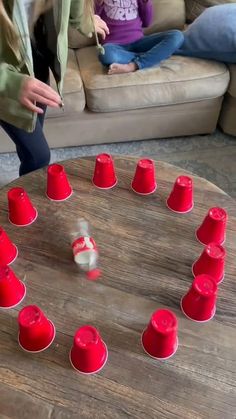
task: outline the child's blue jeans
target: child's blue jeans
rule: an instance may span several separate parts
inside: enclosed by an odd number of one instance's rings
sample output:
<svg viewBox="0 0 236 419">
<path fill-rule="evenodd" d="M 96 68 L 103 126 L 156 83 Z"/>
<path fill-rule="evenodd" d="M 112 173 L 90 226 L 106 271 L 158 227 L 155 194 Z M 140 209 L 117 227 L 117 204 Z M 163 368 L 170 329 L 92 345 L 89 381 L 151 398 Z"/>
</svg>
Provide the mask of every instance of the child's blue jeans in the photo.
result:
<svg viewBox="0 0 236 419">
<path fill-rule="evenodd" d="M 106 54 L 99 54 L 99 60 L 104 66 L 108 66 L 114 63 L 125 64 L 132 62 L 136 63 L 138 68 L 142 69 L 158 65 L 164 60 L 170 57 L 182 44 L 184 40 L 182 32 L 177 30 L 172 30 L 161 33 L 158 33 L 142 37 L 142 38 L 135 42 L 123 45 L 108 43 L 103 45 Z"/>
</svg>

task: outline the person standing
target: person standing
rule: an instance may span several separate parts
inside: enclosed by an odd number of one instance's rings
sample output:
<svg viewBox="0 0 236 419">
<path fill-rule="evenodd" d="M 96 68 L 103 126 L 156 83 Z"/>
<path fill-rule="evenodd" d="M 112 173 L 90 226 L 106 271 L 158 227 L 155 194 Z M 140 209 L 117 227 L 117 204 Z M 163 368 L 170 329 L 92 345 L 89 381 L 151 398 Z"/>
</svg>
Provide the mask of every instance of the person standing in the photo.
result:
<svg viewBox="0 0 236 419">
<path fill-rule="evenodd" d="M 22 175 L 48 165 L 50 158 L 50 150 L 43 131 L 44 117 L 47 106 L 54 108 L 63 107 L 63 80 L 66 70 L 68 47 L 67 33 L 69 23 L 88 36 L 95 31 L 99 33 L 109 33 L 106 24 L 100 19 L 93 19 L 93 0 L 0 0 L 0 125 L 15 144 L 20 161 L 19 175 Z M 51 69 L 57 84 L 57 93 L 49 85 L 49 69 Z"/>
</svg>

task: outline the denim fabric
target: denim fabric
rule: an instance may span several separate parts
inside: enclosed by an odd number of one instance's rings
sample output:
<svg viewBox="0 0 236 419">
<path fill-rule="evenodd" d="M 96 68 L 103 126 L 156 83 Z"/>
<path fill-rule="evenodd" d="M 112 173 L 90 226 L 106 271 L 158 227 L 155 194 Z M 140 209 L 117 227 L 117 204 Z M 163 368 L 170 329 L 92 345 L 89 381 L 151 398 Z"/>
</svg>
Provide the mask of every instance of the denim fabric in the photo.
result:
<svg viewBox="0 0 236 419">
<path fill-rule="evenodd" d="M 127 64 L 131 62 L 135 62 L 140 70 L 142 69 L 158 65 L 164 60 L 170 57 L 182 44 L 184 39 L 182 33 L 176 29 L 162 33 L 158 33 L 143 37 L 139 40 L 133 43 L 124 45 L 110 44 L 109 43 L 102 45 L 104 46 L 105 54 L 99 56 L 100 62 L 105 66 L 111 65 L 112 63 Z"/>
<path fill-rule="evenodd" d="M 38 115 L 36 127 L 33 133 L 29 133 L 6 122 L 0 120 L 0 125 L 16 145 L 16 151 L 21 162 L 19 172 L 20 176 L 48 165 L 50 161 L 50 150 L 43 132 L 44 116 L 45 118 L 46 107 L 40 104 L 37 105 L 44 110 L 44 113 Z M 49 79 L 49 69 L 47 61 L 42 53 L 38 51 L 34 45 L 32 45 L 34 68 L 35 77 L 45 83 L 48 83 Z"/>
</svg>

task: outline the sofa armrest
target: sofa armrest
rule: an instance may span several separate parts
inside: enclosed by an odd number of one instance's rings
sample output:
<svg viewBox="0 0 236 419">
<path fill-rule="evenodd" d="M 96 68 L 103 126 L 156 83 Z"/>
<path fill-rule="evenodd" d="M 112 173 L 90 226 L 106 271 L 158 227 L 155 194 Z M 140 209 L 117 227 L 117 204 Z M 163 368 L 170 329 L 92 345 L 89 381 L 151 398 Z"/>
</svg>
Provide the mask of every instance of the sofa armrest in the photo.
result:
<svg viewBox="0 0 236 419">
<path fill-rule="evenodd" d="M 233 65 L 229 65 L 230 75 L 230 81 L 228 89 L 228 91 L 226 94 L 224 99 L 220 117 L 219 123 L 221 127 L 224 132 L 233 136 L 236 136 L 236 117 L 235 119 L 236 111 L 236 64 L 231 64 Z"/>
</svg>

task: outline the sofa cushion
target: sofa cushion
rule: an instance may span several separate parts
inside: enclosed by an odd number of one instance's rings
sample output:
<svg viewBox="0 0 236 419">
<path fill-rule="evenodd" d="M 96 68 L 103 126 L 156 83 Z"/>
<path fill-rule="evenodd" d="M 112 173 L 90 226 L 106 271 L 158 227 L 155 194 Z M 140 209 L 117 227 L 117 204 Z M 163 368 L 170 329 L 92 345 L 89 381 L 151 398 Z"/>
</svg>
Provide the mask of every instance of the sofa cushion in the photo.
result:
<svg viewBox="0 0 236 419">
<path fill-rule="evenodd" d="M 147 29 L 146 28 L 145 33 L 152 33 L 165 30 L 172 29 L 183 29 L 185 22 L 185 4 L 184 0 L 166 0 L 153 0 L 154 12 L 154 17 L 152 25 Z M 81 48 L 85 46 L 90 46 L 91 44 L 95 44 L 94 38 L 90 39 L 83 36 L 76 30 L 72 28 L 69 28 L 69 35 L 68 33 L 69 40 L 69 44 L 70 48 Z"/>
<path fill-rule="evenodd" d="M 221 4 L 230 3 L 236 3 L 236 1 L 234 0 L 185 0 L 186 6 L 186 17 L 187 21 L 192 21 L 196 19 L 206 8 L 217 5 Z"/>
<path fill-rule="evenodd" d="M 192 56 L 200 58 L 211 59 L 231 63 L 236 63 L 236 4 L 232 4 L 218 5 L 205 10 L 188 28 L 184 33 L 184 42 L 179 51 L 178 51 L 181 55 Z"/>
<path fill-rule="evenodd" d="M 85 97 L 83 85 L 80 74 L 74 50 L 69 49 L 68 54 L 68 63 L 66 72 L 64 80 L 63 97 L 64 103 L 65 104 L 64 111 L 67 114 L 71 114 L 84 111 L 85 105 Z M 61 116 L 61 109 L 48 108 L 47 116 L 50 117 Z M 51 77 L 51 83 L 52 87 L 56 90 L 56 84 L 53 77 Z"/>
<path fill-rule="evenodd" d="M 134 73 L 108 76 L 105 69 L 101 65 L 97 58 L 95 47 L 88 47 L 77 51 L 77 55 L 86 96 L 86 102 L 89 109 L 96 112 L 106 112 L 133 109 L 147 108 L 150 107 L 192 102 L 207 99 L 219 97 L 223 95 L 227 89 L 229 81 L 229 72 L 226 66 L 220 63 L 192 58 L 178 56 L 174 56 L 162 63 L 161 67 L 152 68 L 138 71 Z"/>
</svg>

